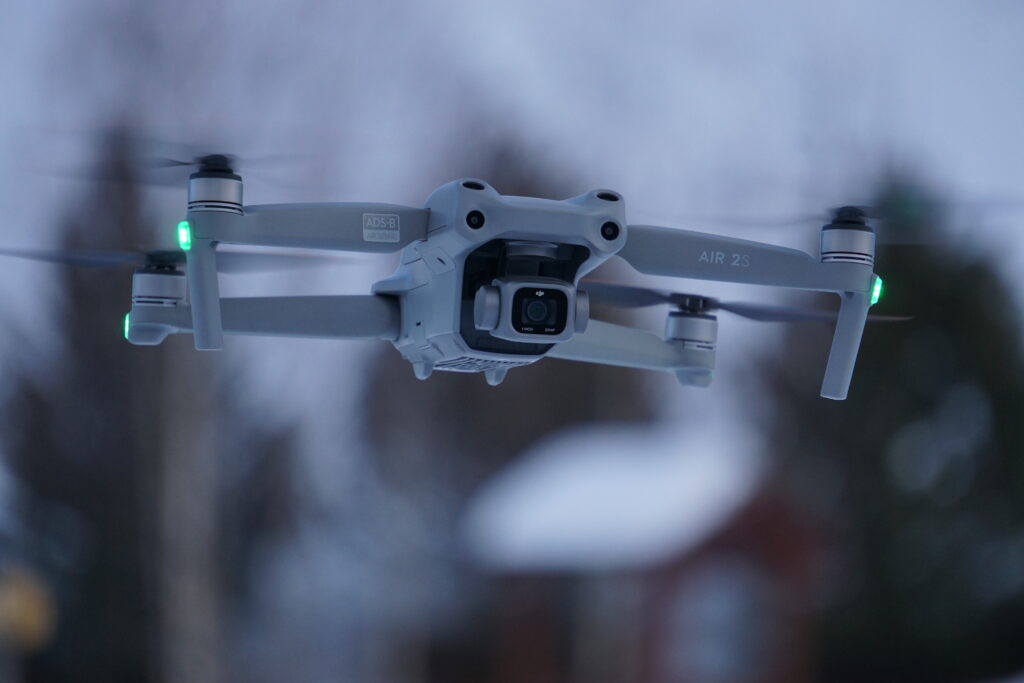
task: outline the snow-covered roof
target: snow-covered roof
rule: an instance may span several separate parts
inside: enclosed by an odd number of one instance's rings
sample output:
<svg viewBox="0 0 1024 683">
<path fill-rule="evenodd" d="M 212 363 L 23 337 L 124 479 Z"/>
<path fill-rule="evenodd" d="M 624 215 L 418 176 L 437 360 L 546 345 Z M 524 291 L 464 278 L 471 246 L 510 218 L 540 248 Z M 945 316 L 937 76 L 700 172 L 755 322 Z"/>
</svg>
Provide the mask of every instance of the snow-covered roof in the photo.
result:
<svg viewBox="0 0 1024 683">
<path fill-rule="evenodd" d="M 727 438 L 713 427 L 698 430 L 663 427 L 593 426 L 568 430 L 542 442 L 483 486 L 467 505 L 462 531 L 467 552 L 477 562 L 493 570 L 598 571 L 631 569 L 654 565 L 689 551 L 719 529 L 750 498 L 760 482 L 763 469 L 753 447 L 742 438 Z"/>
</svg>

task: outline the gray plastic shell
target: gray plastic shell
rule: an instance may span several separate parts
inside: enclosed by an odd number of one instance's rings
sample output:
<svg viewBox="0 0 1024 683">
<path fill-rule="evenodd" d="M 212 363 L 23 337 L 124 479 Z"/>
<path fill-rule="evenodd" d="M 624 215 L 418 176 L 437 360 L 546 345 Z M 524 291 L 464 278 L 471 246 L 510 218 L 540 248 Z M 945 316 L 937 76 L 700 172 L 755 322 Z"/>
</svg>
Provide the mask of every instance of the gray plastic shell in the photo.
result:
<svg viewBox="0 0 1024 683">
<path fill-rule="evenodd" d="M 433 369 L 463 372 L 475 372 L 527 365 L 543 357 L 544 353 L 498 353 L 471 348 L 461 334 L 464 266 L 468 254 L 493 240 L 508 240 L 580 245 L 590 254 L 578 269 L 576 280 L 593 270 L 620 250 L 627 240 L 624 203 L 618 194 L 608 190 L 596 190 L 564 201 L 502 195 L 484 181 L 463 177 L 437 189 L 425 203 L 429 212 L 428 239 L 412 243 L 403 250 L 401 264 L 392 276 L 375 284 L 372 292 L 398 296 L 402 301 L 402 328 L 396 346 L 403 356 L 419 368 L 416 374 L 426 376 Z M 602 236 L 601 226 L 611 221 L 619 227 L 617 236 L 610 240 Z M 475 210 L 485 217 L 482 227 L 471 227 L 467 218 Z M 575 325 L 567 325 L 566 341 L 575 333 Z M 575 282 L 565 287 L 575 291 Z M 470 304 L 468 315 L 474 315 Z"/>
</svg>

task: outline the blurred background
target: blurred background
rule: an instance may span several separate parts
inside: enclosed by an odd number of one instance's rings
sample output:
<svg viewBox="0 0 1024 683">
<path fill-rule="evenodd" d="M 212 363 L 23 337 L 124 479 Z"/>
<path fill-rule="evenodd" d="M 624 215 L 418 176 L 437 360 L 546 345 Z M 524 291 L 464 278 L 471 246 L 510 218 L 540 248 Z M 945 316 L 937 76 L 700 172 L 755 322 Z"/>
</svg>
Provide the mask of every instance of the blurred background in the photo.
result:
<svg viewBox="0 0 1024 683">
<path fill-rule="evenodd" d="M 221 353 L 198 353 L 185 336 L 148 349 L 125 343 L 120 326 L 130 304 L 131 268 L 101 271 L 6 259 L 0 272 L 0 457 L 0 681 L 358 681 L 389 683 L 479 682 L 992 681 L 1024 677 L 1024 374 L 1020 332 L 1024 205 L 1024 5 L 1013 1 L 701 2 L 203 2 L 15 1 L 1 25 L 0 196 L 2 248 L 171 247 L 186 205 L 184 179 L 138 161 L 197 149 L 245 158 L 246 202 L 375 201 L 421 205 L 432 189 L 459 176 L 483 177 L 502 193 L 563 199 L 602 186 L 622 193 L 631 222 L 695 228 L 814 251 L 825 213 L 841 203 L 884 206 L 877 266 L 887 290 L 876 312 L 914 316 L 910 323 L 869 327 L 848 402 L 817 397 L 831 330 L 819 324 L 777 325 L 722 319 L 715 383 L 708 389 L 680 388 L 670 376 L 548 360 L 514 372 L 496 389 L 477 376 L 440 373 L 421 383 L 389 344 L 231 337 Z M 221 278 L 224 296 L 362 292 L 396 266 L 395 257 L 363 257 L 306 272 Z M 830 297 L 640 276 L 618 262 L 603 277 L 726 297 L 835 306 Z M 634 316 L 596 312 L 660 332 L 664 310 Z"/>
</svg>

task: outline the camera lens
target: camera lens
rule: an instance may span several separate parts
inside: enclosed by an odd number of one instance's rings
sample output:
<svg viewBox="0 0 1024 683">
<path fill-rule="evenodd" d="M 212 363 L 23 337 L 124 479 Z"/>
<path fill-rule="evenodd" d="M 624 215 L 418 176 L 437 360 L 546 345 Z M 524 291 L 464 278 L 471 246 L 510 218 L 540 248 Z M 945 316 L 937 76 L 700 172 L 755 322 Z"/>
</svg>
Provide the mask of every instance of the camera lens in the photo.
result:
<svg viewBox="0 0 1024 683">
<path fill-rule="evenodd" d="M 545 327 L 553 325 L 558 315 L 558 306 L 556 302 L 550 298 L 530 297 L 522 299 L 520 305 L 520 312 L 521 324 L 525 326 L 540 326 Z"/>
<path fill-rule="evenodd" d="M 549 302 L 536 299 L 527 301 L 525 308 L 525 317 L 528 322 L 539 324 L 544 322 L 549 316 L 549 312 L 550 306 Z"/>
<path fill-rule="evenodd" d="M 565 292 L 555 288 L 523 286 L 516 291 L 513 298 L 511 312 L 511 321 L 513 329 L 519 333 L 531 335 L 558 335 L 563 333 L 567 323 L 569 307 L 569 298 Z"/>
</svg>

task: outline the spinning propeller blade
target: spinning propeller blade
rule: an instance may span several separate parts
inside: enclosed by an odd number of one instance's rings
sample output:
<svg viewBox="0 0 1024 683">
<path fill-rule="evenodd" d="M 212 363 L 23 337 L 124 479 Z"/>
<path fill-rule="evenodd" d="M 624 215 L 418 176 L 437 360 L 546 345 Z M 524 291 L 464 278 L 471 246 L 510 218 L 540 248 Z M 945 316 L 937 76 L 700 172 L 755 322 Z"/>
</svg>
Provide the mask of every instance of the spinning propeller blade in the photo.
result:
<svg viewBox="0 0 1024 683">
<path fill-rule="evenodd" d="M 22 249 L 0 249 L 0 256 L 82 267 L 91 267 L 95 268 L 112 267 L 130 264 L 135 265 L 143 265 L 145 253 L 141 252 L 110 250 L 54 250 Z"/>
<path fill-rule="evenodd" d="M 211 151 L 224 148 L 225 144 L 193 144 L 161 140 L 128 131 L 113 131 L 112 135 L 127 145 L 128 153 L 121 164 L 82 168 L 36 168 L 35 171 L 50 175 L 86 180 L 159 186 L 183 186 L 192 172 L 204 168 L 209 170 L 230 171 L 241 165 L 250 173 L 257 171 L 256 167 L 295 162 L 309 156 L 295 153 L 278 153 L 239 156 Z M 65 133 L 81 138 L 105 135 L 103 131 L 66 131 Z"/>
<path fill-rule="evenodd" d="M 146 166 L 152 168 L 163 168 L 185 166 L 189 166 L 193 163 L 165 157 L 153 157 L 144 159 L 141 162 Z"/>
<path fill-rule="evenodd" d="M 919 197 L 911 193 L 882 199 L 878 204 L 856 206 L 869 218 L 880 223 L 876 233 L 877 244 L 881 246 L 955 246 L 961 239 L 933 223 L 943 217 L 956 216 L 977 220 L 985 216 L 1013 215 L 1024 212 L 1024 198 L 994 197 L 982 200 L 943 200 Z M 691 229 L 736 228 L 744 231 L 777 228 L 811 228 L 833 221 L 839 208 L 828 212 L 796 213 L 789 215 L 752 215 L 748 216 L 680 215 L 671 217 L 672 221 Z"/>
<path fill-rule="evenodd" d="M 589 294 L 593 302 L 626 308 L 640 308 L 663 304 L 673 305 L 683 310 L 697 313 L 721 310 L 752 320 L 764 322 L 790 322 L 835 321 L 839 315 L 835 312 L 818 309 L 739 302 L 726 302 L 709 297 L 594 281 L 582 281 L 579 286 Z M 900 316 L 869 315 L 868 320 L 876 322 L 893 322 L 910 320 L 910 317 Z"/>
<path fill-rule="evenodd" d="M 156 250 L 140 251 L 118 250 L 20 249 L 0 249 L 1 256 L 81 267 L 105 268 L 129 265 L 137 267 L 160 267 L 173 268 L 185 264 L 186 254 L 179 250 Z M 298 254 L 233 251 L 217 251 L 217 271 L 227 274 L 239 274 L 295 270 L 313 266 L 336 265 L 351 261 L 351 259 L 313 254 Z"/>
</svg>

